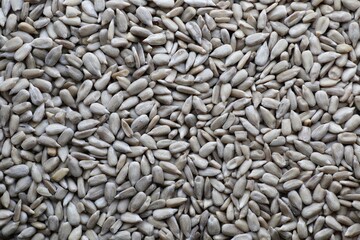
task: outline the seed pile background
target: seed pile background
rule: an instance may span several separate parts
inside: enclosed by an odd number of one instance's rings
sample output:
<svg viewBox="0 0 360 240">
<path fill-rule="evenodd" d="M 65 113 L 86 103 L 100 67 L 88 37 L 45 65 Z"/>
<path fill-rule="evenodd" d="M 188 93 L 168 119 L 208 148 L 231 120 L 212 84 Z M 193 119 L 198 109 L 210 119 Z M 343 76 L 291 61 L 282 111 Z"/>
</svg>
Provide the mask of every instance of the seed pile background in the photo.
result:
<svg viewBox="0 0 360 240">
<path fill-rule="evenodd" d="M 315 0 L 304 2 L 266 0 L 233 2 L 214 0 L 84 0 L 1 0 L 0 14 L 0 239 L 67 240 L 126 239 L 229 239 L 240 240 L 263 239 L 357 239 L 360 234 L 360 140 L 360 99 L 359 70 L 360 44 L 360 2 L 356 0 Z"/>
</svg>

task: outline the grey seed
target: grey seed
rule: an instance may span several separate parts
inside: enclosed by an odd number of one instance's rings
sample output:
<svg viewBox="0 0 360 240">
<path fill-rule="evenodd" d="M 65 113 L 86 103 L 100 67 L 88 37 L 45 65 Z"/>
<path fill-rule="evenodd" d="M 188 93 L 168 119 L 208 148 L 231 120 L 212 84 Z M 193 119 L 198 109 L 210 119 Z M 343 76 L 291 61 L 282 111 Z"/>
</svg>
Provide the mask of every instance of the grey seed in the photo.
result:
<svg viewBox="0 0 360 240">
<path fill-rule="evenodd" d="M 293 111 L 292 112 L 291 110 L 290 115 L 291 126 L 294 131 L 300 131 L 302 128 L 302 123 L 300 118 L 298 114 Z"/>
<path fill-rule="evenodd" d="M 225 61 L 225 66 L 228 67 L 235 64 L 236 63 L 245 55 L 240 51 L 235 51 L 228 56 Z M 262 50 L 261 48 L 258 49 L 257 56 L 260 55 L 265 55 L 266 57 L 266 48 L 265 50 L 263 46 Z M 260 57 L 256 57 L 259 59 L 256 61 L 260 61 Z M 266 43 L 265 41 L 264 46 Z M 259 65 L 258 62 L 257 64 Z"/>
<path fill-rule="evenodd" d="M 207 143 L 203 146 L 201 148 L 199 152 L 199 155 L 202 157 L 206 157 L 210 155 L 215 149 L 217 145 L 217 143 L 215 142 L 209 142 Z"/>
<path fill-rule="evenodd" d="M 345 237 L 355 237 L 359 235 L 360 233 L 360 224 L 354 224 L 348 228 L 345 233 Z"/>
<path fill-rule="evenodd" d="M 38 165 L 34 164 L 33 164 L 31 168 L 31 176 L 33 180 L 37 183 L 40 183 L 42 181 L 42 177 L 40 167 Z"/>
<path fill-rule="evenodd" d="M 70 32 L 65 24 L 61 21 L 58 20 L 54 22 L 54 30 L 58 37 L 65 39 L 69 37 L 70 36 Z"/>
<path fill-rule="evenodd" d="M 139 79 L 131 83 L 126 90 L 130 95 L 135 95 L 143 91 L 148 85 L 148 81 L 146 79 L 142 78 Z"/>
<path fill-rule="evenodd" d="M 92 113 L 99 115 L 109 114 L 109 112 L 105 107 L 105 106 L 99 103 L 92 103 L 89 108 Z"/>
<path fill-rule="evenodd" d="M 23 44 L 23 40 L 19 37 L 15 37 L 5 42 L 5 43 L 1 48 L 0 50 L 2 51 L 13 52 L 19 49 Z"/>
<path fill-rule="evenodd" d="M 86 119 L 88 120 L 84 120 L 78 123 L 77 128 L 81 131 L 90 129 L 96 126 L 101 122 L 95 119 Z"/>
<path fill-rule="evenodd" d="M 74 135 L 74 131 L 70 128 L 66 128 L 59 136 L 58 140 L 57 141 L 61 146 L 65 146 L 72 138 Z"/>
<path fill-rule="evenodd" d="M 177 86 L 176 89 L 178 92 L 187 94 L 192 95 L 200 95 L 200 92 L 193 88 L 184 86 Z"/>
<path fill-rule="evenodd" d="M 127 40 L 123 38 L 113 38 L 111 41 L 111 45 L 114 47 L 125 47 L 129 44 Z"/>
<path fill-rule="evenodd" d="M 56 62 L 57 63 L 61 56 L 62 52 L 62 45 L 60 45 L 50 50 L 48 54 L 46 56 L 45 60 L 45 64 L 48 66 L 55 66 Z"/>
<path fill-rule="evenodd" d="M 304 85 L 302 86 L 303 96 L 308 104 L 312 107 L 316 105 L 316 102 L 315 97 L 311 90 Z"/>
<path fill-rule="evenodd" d="M 15 60 L 20 62 L 22 61 L 28 56 L 32 49 L 32 47 L 30 43 L 27 43 L 23 44 L 20 48 L 16 50 L 14 57 Z"/>
<path fill-rule="evenodd" d="M 113 146 L 115 150 L 120 152 L 121 153 L 126 153 L 131 152 L 131 149 L 127 143 L 118 141 L 115 141 L 113 145 Z"/>
<path fill-rule="evenodd" d="M 360 28 L 358 23 L 356 22 L 351 22 L 349 25 L 349 32 L 348 34 L 353 46 L 355 46 L 358 41 L 360 37 Z"/>
<path fill-rule="evenodd" d="M 155 220 L 163 220 L 168 218 L 174 215 L 178 210 L 179 209 L 168 208 L 164 208 L 162 209 L 157 209 L 153 211 L 153 216 Z"/>
<path fill-rule="evenodd" d="M 335 231 L 329 228 L 326 228 L 321 230 L 315 234 L 314 239 L 326 239 L 330 237 L 334 232 Z"/>
<path fill-rule="evenodd" d="M 132 213 L 128 212 L 124 213 L 120 216 L 121 221 L 128 223 L 132 223 L 132 224 L 141 222 L 142 221 L 141 217 L 137 214 Z"/>
<path fill-rule="evenodd" d="M 0 209 L 0 219 L 3 219 L 8 218 L 14 215 L 14 213 L 9 210 L 2 209 L 1 211 Z"/>
<path fill-rule="evenodd" d="M 53 45 L 53 40 L 50 38 L 35 38 L 31 43 L 31 44 L 34 48 L 45 49 L 51 48 Z"/>
<path fill-rule="evenodd" d="M 173 174 L 178 174 L 180 175 L 181 173 L 179 169 L 178 170 L 177 166 L 171 163 L 162 161 L 163 162 L 160 162 L 159 166 L 165 171 L 163 172 L 167 172 Z"/>
<path fill-rule="evenodd" d="M 73 226 L 75 226 L 79 225 L 80 221 L 80 216 L 77 211 L 76 206 L 72 203 L 70 202 L 66 209 L 69 223 Z"/>
<path fill-rule="evenodd" d="M 316 101 L 319 106 L 320 107 L 324 110 L 327 111 L 329 106 L 329 98 L 326 92 L 319 90 L 321 91 L 317 91 L 315 94 Z"/>
<path fill-rule="evenodd" d="M 66 128 L 67 130 L 67 127 L 63 125 L 54 123 L 55 124 L 51 124 L 47 126 L 45 130 L 48 135 L 56 135 L 62 133 Z"/>
<path fill-rule="evenodd" d="M 144 222 L 139 223 L 137 226 L 140 232 L 148 236 L 152 236 L 154 231 L 154 226 L 151 224 L 147 222 L 143 221 Z"/>
<path fill-rule="evenodd" d="M 249 121 L 254 127 L 259 128 L 259 125 L 261 120 L 260 115 L 257 111 L 253 106 L 249 106 L 245 108 L 245 112 L 246 116 L 247 117 Z M 243 121 L 244 123 L 243 122 L 244 127 L 246 128 L 246 124 L 247 125 L 245 121 Z M 253 131 L 248 131 L 251 132 Z"/>
<path fill-rule="evenodd" d="M 255 33 L 253 34 L 252 34 L 246 37 L 245 41 L 246 45 L 251 46 L 253 46 L 263 43 L 269 35 L 270 34 L 264 33 Z"/>
<path fill-rule="evenodd" d="M 213 77 L 214 74 L 213 73 L 210 69 L 205 69 L 197 75 L 195 79 L 196 82 L 205 82 L 209 80 Z"/>
<path fill-rule="evenodd" d="M 59 234 L 59 239 L 67 239 L 70 234 L 72 230 L 72 229 L 71 225 L 67 222 L 64 222 L 60 224 L 59 232 L 58 236 Z"/>
<path fill-rule="evenodd" d="M 342 228 L 340 223 L 333 217 L 331 216 L 327 216 L 325 219 L 325 221 L 328 226 L 336 231 L 341 231 Z"/>
<path fill-rule="evenodd" d="M 351 20 L 351 14 L 347 12 L 343 11 L 335 11 L 327 15 L 331 20 L 338 22 L 347 22 Z"/>
<path fill-rule="evenodd" d="M 276 80 L 279 82 L 284 82 L 289 80 L 296 76 L 297 76 L 300 71 L 300 68 L 292 67 L 294 68 L 292 68 L 281 73 L 277 75 Z"/>
<path fill-rule="evenodd" d="M 285 17 L 287 12 L 285 6 L 279 6 L 275 7 L 270 13 L 269 11 L 268 18 L 268 19 L 273 21 L 278 20 Z"/>
<path fill-rule="evenodd" d="M 10 236 L 15 233 L 18 228 L 19 224 L 19 222 L 15 222 L 11 221 L 2 228 L 1 233 L 6 237 Z"/>
<path fill-rule="evenodd" d="M 329 155 L 319 153 L 315 152 L 311 154 L 310 159 L 312 161 L 317 164 L 322 166 L 329 165 L 333 163 L 333 160 L 331 156 Z"/>
<path fill-rule="evenodd" d="M 192 21 L 188 22 L 187 22 L 185 26 L 190 35 L 197 43 L 201 44 L 202 42 L 202 30 L 201 32 L 199 25 Z"/>
<path fill-rule="evenodd" d="M 131 123 L 131 128 L 133 132 L 138 132 L 143 129 L 147 126 L 150 120 L 148 116 L 146 115 L 142 115 L 138 117 L 133 121 L 132 125 Z"/>
<path fill-rule="evenodd" d="M 100 211 L 98 210 L 94 212 L 90 217 L 86 225 L 86 227 L 90 229 L 94 228 L 96 224 L 99 219 L 100 215 Z"/>
<path fill-rule="evenodd" d="M 89 178 L 88 180 L 89 186 L 94 186 L 105 183 L 107 180 L 107 178 L 105 174 L 100 174 Z"/>
<path fill-rule="evenodd" d="M 302 54 L 302 63 L 304 67 L 305 71 L 309 73 L 313 66 L 314 62 L 313 56 L 311 52 L 312 51 L 306 50 L 308 51 L 303 51 Z"/>
<path fill-rule="evenodd" d="M 270 52 L 268 47 L 267 42 L 264 42 L 262 46 L 258 49 L 255 59 L 255 63 L 260 66 L 264 66 L 268 60 Z"/>
<path fill-rule="evenodd" d="M 354 108 L 346 107 L 342 108 L 340 108 L 333 116 L 334 121 L 339 124 L 341 124 L 348 120 L 353 114 Z"/>
<path fill-rule="evenodd" d="M 45 70 L 33 69 L 26 69 L 22 72 L 22 76 L 26 78 L 31 78 L 29 79 L 33 78 L 40 77 L 43 75 L 44 71 Z"/>
<path fill-rule="evenodd" d="M 311 205 L 304 208 L 303 207 L 302 213 L 301 213 L 304 218 L 310 218 L 318 214 L 321 210 L 323 206 L 323 203 L 315 203 L 311 204 Z"/>
<path fill-rule="evenodd" d="M 81 238 L 82 232 L 82 227 L 80 224 L 79 226 L 73 229 L 68 237 L 69 240 L 79 240 Z"/>
<path fill-rule="evenodd" d="M 29 173 L 29 168 L 28 166 L 24 164 L 19 164 L 21 165 L 16 165 L 4 171 L 4 173 L 10 177 L 17 178 L 19 178 L 27 176 Z"/>
<path fill-rule="evenodd" d="M 160 46 L 165 44 L 167 39 L 166 40 L 166 35 L 163 33 L 156 33 L 158 34 L 153 34 L 148 36 L 148 37 L 143 40 L 143 42 L 144 42 L 151 45 L 156 46 Z"/>
<path fill-rule="evenodd" d="M 293 179 L 291 180 L 290 180 L 284 183 L 283 186 L 286 191 L 289 191 L 294 190 L 300 187 L 303 183 L 301 180 Z"/>
<path fill-rule="evenodd" d="M 239 234 L 233 237 L 234 240 L 248 240 L 252 239 L 252 236 L 251 235 L 247 233 L 248 234 Z"/>
<path fill-rule="evenodd" d="M 71 94 L 70 93 L 67 89 L 62 89 L 59 93 L 59 95 L 62 101 L 67 105 L 73 108 L 77 107 L 76 106 L 75 101 Z"/>
<path fill-rule="evenodd" d="M 31 84 L 29 86 L 29 92 L 31 100 L 32 103 L 38 106 L 42 104 L 44 101 L 43 95 L 42 94 L 40 90 L 36 87 Z"/>
<path fill-rule="evenodd" d="M 18 82 L 19 78 L 15 77 L 17 78 L 9 78 L 5 80 L 7 81 L 4 81 L 0 82 L 0 91 L 7 91 L 13 88 L 13 86 L 14 88 L 17 82 Z"/>
<path fill-rule="evenodd" d="M 208 231 L 210 235 L 215 235 L 219 234 L 221 230 L 220 228 L 220 224 L 217 218 L 216 218 L 212 215 L 211 215 L 208 220 L 207 227 Z"/>
<path fill-rule="evenodd" d="M 340 133 L 338 136 L 338 140 L 340 143 L 347 144 L 352 144 L 356 142 L 357 140 L 357 135 L 354 133 L 346 132 L 344 133 Z"/>
<path fill-rule="evenodd" d="M 240 118 L 240 121 L 244 128 L 251 134 L 255 136 L 259 134 L 259 130 L 254 126 L 247 120 L 243 118 Z"/>
<path fill-rule="evenodd" d="M 242 232 L 234 225 L 236 224 L 224 224 L 222 227 L 222 233 L 225 235 L 229 236 L 233 236 L 237 235 Z"/>
<path fill-rule="evenodd" d="M 168 65 L 169 67 L 174 66 L 180 64 L 180 63 L 185 61 L 188 57 L 188 53 L 185 49 L 181 49 L 179 50 L 172 56 Z"/>
<path fill-rule="evenodd" d="M 157 146 L 155 141 L 151 136 L 147 134 L 143 134 L 140 138 L 141 143 L 146 147 L 150 149 L 157 149 Z"/>
<path fill-rule="evenodd" d="M 83 57 L 82 58 L 84 65 L 89 72 L 95 76 L 100 77 L 101 75 L 101 68 L 100 63 L 98 59 L 95 54 L 91 53 L 85 53 Z"/>
<path fill-rule="evenodd" d="M 276 122 L 276 120 L 272 113 L 270 111 L 263 107 L 260 107 L 260 113 L 263 119 L 267 126 L 271 128 L 275 128 Z M 301 126 L 300 127 L 297 125 L 299 129 Z M 292 125 L 293 127 L 293 123 L 292 121 Z"/>
<path fill-rule="evenodd" d="M 174 7 L 174 2 L 173 0 L 169 1 L 161 0 L 155 0 L 154 2 L 158 7 L 163 8 L 170 8 Z"/>
<path fill-rule="evenodd" d="M 224 45 L 223 45 L 215 49 L 210 55 L 211 57 L 218 58 L 223 58 L 227 56 L 232 52 L 232 48 L 231 45 L 226 44 Z"/>
<path fill-rule="evenodd" d="M 118 238 L 120 239 L 129 240 L 131 239 L 131 235 L 129 231 L 120 231 L 115 235 L 113 236 L 116 237 L 112 239 L 114 239 Z M 109 238 L 111 239 L 113 238 Z"/>
<path fill-rule="evenodd" d="M 154 64 L 159 65 L 168 65 L 168 64 L 170 60 L 170 56 L 166 54 L 157 54 L 153 56 L 153 58 Z"/>
<path fill-rule="evenodd" d="M 136 96 L 132 96 L 134 97 L 130 97 L 125 100 L 120 106 L 119 110 L 125 110 L 130 108 L 138 104 L 139 100 Z"/>
<path fill-rule="evenodd" d="M 136 14 L 140 21 L 147 25 L 147 26 L 152 27 L 153 25 L 152 20 L 152 16 L 150 12 L 147 8 L 140 6 L 138 9 L 137 7 Z"/>
<path fill-rule="evenodd" d="M 191 220 L 189 216 L 185 214 L 184 214 L 180 216 L 179 222 L 180 228 L 182 232 L 186 237 L 190 236 L 191 228 Z"/>
<path fill-rule="evenodd" d="M 315 30 L 316 35 L 320 36 L 321 35 L 325 33 L 330 23 L 330 19 L 328 17 L 324 16 L 323 16 L 319 18 L 316 23 Z"/>
<path fill-rule="evenodd" d="M 294 38 L 298 37 L 305 33 L 308 28 L 311 25 L 307 23 L 302 23 L 304 24 L 298 23 L 300 24 L 297 24 L 289 29 L 289 35 Z"/>
<path fill-rule="evenodd" d="M 97 17 L 97 14 L 93 4 L 91 1 L 85 1 L 81 2 L 81 7 L 84 12 L 88 15 L 92 17 Z"/>
<path fill-rule="evenodd" d="M 4 192 L 0 199 L 3 206 L 7 208 L 9 207 L 10 203 L 10 197 L 9 192 L 5 191 L 7 192 Z"/>
<path fill-rule="evenodd" d="M 185 0 L 185 2 L 189 5 L 193 7 L 208 7 L 215 6 L 215 5 L 212 0 L 201 0 L 197 1 L 193 0 Z"/>
<path fill-rule="evenodd" d="M 235 184 L 234 186 L 234 190 L 233 192 L 234 196 L 239 198 L 240 197 L 244 194 L 245 189 L 247 180 L 246 179 L 244 176 L 240 178 L 239 178 Z"/>
<path fill-rule="evenodd" d="M 255 214 L 250 210 L 248 210 L 247 216 L 247 220 L 249 227 L 250 230 L 256 232 L 260 229 L 259 221 L 258 220 Z"/>
<path fill-rule="evenodd" d="M 29 227 L 24 229 L 23 229 L 18 236 L 19 239 L 24 239 L 32 237 L 36 232 L 36 229 L 33 227 Z"/>
<path fill-rule="evenodd" d="M 274 59 L 280 55 L 280 54 L 286 50 L 288 46 L 288 42 L 284 39 L 280 39 L 275 45 L 272 49 L 271 52 L 270 56 L 270 60 Z"/>
<path fill-rule="evenodd" d="M 130 28 L 130 32 L 136 36 L 143 37 L 145 38 L 151 35 L 151 31 L 150 31 L 147 29 L 142 27 L 134 26 Z M 169 21 L 171 21 L 170 19 Z"/>
<path fill-rule="evenodd" d="M 39 195 L 47 197 L 53 196 L 52 195 L 47 188 L 39 186 L 36 190 Z"/>
<path fill-rule="evenodd" d="M 358 126 L 359 115 L 355 115 L 353 116 L 345 123 L 344 128 L 345 131 L 352 131 L 356 129 L 359 125 Z"/>
<path fill-rule="evenodd" d="M 321 63 L 326 63 L 334 60 L 338 58 L 340 55 L 339 53 L 331 52 L 325 52 L 321 54 L 318 57 L 318 62 Z"/>
</svg>

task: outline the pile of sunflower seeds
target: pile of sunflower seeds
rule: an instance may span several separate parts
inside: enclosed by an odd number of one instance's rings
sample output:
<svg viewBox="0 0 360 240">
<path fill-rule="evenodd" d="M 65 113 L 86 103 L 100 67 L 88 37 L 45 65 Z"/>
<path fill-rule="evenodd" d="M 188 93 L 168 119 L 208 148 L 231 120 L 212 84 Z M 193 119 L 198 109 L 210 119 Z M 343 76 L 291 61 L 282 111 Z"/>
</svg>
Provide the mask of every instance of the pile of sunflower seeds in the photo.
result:
<svg viewBox="0 0 360 240">
<path fill-rule="evenodd" d="M 304 239 L 359 239 L 360 233 L 360 77 L 360 26 L 360 0 L 317 0 L 296 2 L 283 0 L 249 0 L 237 2 L 227 0 L 1 0 L 0 16 L 0 239 L 64 240 L 213 239 L 255 240 Z"/>
</svg>

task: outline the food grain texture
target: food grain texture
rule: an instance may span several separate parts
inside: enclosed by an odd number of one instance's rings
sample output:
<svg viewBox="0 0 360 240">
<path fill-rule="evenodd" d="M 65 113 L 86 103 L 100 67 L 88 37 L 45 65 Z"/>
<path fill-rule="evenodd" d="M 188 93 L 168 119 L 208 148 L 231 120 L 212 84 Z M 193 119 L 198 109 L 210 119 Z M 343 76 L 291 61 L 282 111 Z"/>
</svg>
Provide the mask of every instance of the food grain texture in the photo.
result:
<svg viewBox="0 0 360 240">
<path fill-rule="evenodd" d="M 259 0 L 2 0 L 0 7 L 0 239 L 63 240 L 182 240 L 279 240 L 284 239 L 347 240 L 360 238 L 360 66 L 360 0 L 313 0 L 309 1 Z"/>
</svg>

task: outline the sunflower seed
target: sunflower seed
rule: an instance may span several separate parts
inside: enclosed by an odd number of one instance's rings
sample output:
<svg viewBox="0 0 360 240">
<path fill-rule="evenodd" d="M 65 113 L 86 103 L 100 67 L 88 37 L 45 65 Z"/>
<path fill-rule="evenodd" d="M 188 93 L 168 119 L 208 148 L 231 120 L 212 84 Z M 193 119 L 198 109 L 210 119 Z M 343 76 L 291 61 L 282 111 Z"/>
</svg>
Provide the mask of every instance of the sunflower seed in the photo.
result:
<svg viewBox="0 0 360 240">
<path fill-rule="evenodd" d="M 0 239 L 156 239 L 330 239 L 356 238 L 360 234 L 357 214 L 360 198 L 357 192 L 360 167 L 358 149 L 360 92 L 357 62 L 360 35 L 358 1 L 345 0 L 300 2 L 249 1 L 173 0 L 86 1 L 74 0 L 40 2 L 5 0 L 1 4 L 0 25 L 3 29 L 0 39 L 0 186 L 0 226 Z"/>
</svg>

